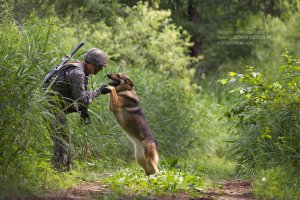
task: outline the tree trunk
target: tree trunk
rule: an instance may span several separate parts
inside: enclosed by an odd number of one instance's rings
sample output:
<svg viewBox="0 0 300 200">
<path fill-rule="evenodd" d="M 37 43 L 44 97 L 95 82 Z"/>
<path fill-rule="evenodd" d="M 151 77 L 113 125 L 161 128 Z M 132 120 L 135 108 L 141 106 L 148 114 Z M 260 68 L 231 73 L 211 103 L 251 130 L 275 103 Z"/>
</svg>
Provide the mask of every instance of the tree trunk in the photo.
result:
<svg viewBox="0 0 300 200">
<path fill-rule="evenodd" d="M 203 54 L 203 44 L 202 37 L 199 31 L 198 32 L 198 28 L 200 25 L 200 17 L 196 7 L 192 0 L 190 0 L 188 4 L 188 14 L 190 21 L 192 21 L 194 25 L 194 30 L 192 30 L 192 37 L 191 39 L 193 43 L 193 45 L 191 48 L 191 56 L 196 57 L 197 57 L 202 54 Z M 204 70 L 199 63 L 196 68 L 196 79 L 199 79 L 204 71 Z"/>
</svg>

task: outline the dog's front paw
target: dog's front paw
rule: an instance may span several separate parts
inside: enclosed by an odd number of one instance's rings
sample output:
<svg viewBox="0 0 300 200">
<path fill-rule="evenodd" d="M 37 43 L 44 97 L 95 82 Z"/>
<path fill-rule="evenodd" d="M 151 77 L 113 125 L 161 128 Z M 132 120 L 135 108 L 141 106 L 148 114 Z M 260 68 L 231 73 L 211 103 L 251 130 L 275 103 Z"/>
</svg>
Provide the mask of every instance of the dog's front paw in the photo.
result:
<svg viewBox="0 0 300 200">
<path fill-rule="evenodd" d="M 114 86 L 108 85 L 107 88 L 111 90 L 114 90 L 116 88 Z"/>
</svg>

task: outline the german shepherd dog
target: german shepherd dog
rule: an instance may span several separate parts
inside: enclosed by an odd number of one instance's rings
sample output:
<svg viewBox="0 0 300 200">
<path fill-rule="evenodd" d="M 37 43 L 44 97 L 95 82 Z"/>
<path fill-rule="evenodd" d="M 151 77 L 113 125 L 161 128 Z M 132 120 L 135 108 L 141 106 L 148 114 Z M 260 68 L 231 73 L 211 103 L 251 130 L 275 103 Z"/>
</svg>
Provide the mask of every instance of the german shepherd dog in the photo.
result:
<svg viewBox="0 0 300 200">
<path fill-rule="evenodd" d="M 155 139 L 151 132 L 146 119 L 142 110 L 139 104 L 140 104 L 139 98 L 136 93 L 134 89 L 134 85 L 131 79 L 125 74 L 118 73 L 116 74 L 107 74 L 108 78 L 112 80 L 109 84 L 108 88 L 111 89 L 110 98 L 109 108 L 111 112 L 113 112 L 118 122 L 121 127 L 126 133 L 130 140 L 134 143 L 135 151 L 135 156 L 137 161 L 143 168 L 146 174 L 147 175 L 159 173 L 158 167 L 157 166 L 158 162 L 158 158 L 157 147 Z"/>
</svg>

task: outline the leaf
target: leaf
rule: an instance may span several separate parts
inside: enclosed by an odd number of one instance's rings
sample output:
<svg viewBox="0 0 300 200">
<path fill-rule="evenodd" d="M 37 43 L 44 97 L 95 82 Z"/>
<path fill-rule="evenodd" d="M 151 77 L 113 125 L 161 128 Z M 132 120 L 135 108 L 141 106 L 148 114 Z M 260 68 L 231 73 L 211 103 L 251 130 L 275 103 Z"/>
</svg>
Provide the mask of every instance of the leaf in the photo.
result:
<svg viewBox="0 0 300 200">
<path fill-rule="evenodd" d="M 228 83 L 228 79 L 222 79 L 217 81 L 224 85 Z"/>
<path fill-rule="evenodd" d="M 263 99 L 267 99 L 267 96 L 266 96 L 262 94 L 258 96 Z"/>
<path fill-rule="evenodd" d="M 236 78 L 233 78 L 229 80 L 228 83 L 232 83 L 236 81 Z"/>
<path fill-rule="evenodd" d="M 89 166 L 95 166 L 95 164 L 90 162 L 85 161 L 85 163 Z"/>
<path fill-rule="evenodd" d="M 292 68 L 295 70 L 296 71 L 300 71 L 300 66 L 296 66 Z"/>
<path fill-rule="evenodd" d="M 243 78 L 244 78 L 244 74 L 236 74 L 236 77 Z"/>
<path fill-rule="evenodd" d="M 280 83 L 276 82 L 277 83 L 273 83 L 273 87 L 277 89 L 277 88 L 282 89 L 282 85 Z"/>
<path fill-rule="evenodd" d="M 272 139 L 272 136 L 266 133 L 265 133 L 260 136 L 264 139 Z"/>
<path fill-rule="evenodd" d="M 251 93 L 250 95 L 249 93 L 245 95 L 248 99 L 249 98 L 251 97 Z"/>
<path fill-rule="evenodd" d="M 260 74 L 261 73 L 253 72 L 252 74 L 254 78 L 257 78 Z"/>
<path fill-rule="evenodd" d="M 238 73 L 233 72 L 229 72 L 229 76 L 232 77 L 233 77 Z"/>
</svg>

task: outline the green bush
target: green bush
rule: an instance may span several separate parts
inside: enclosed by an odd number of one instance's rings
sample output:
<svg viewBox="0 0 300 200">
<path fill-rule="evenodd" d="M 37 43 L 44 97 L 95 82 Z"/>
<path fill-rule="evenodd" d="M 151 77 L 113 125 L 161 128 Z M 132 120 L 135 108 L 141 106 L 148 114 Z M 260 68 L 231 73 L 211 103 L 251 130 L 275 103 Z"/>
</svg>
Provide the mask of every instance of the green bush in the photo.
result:
<svg viewBox="0 0 300 200">
<path fill-rule="evenodd" d="M 286 52 L 283 56 L 287 64 L 281 66 L 279 73 L 281 76 L 277 81 L 265 79 L 261 73 L 255 72 L 253 67 L 248 67 L 245 73 L 239 74 L 231 71 L 229 79 L 220 80 L 221 83 L 228 85 L 235 83 L 232 92 L 238 93 L 242 99 L 226 115 L 235 139 L 231 140 L 232 145 L 232 153 L 237 157 L 240 168 L 244 171 L 256 174 L 253 186 L 253 189 L 256 195 L 263 199 L 299 199 L 299 175 L 300 160 L 299 156 L 300 148 L 300 137 L 299 133 L 300 127 L 300 109 L 299 105 L 300 97 L 300 92 L 299 88 L 300 80 L 300 73 L 299 60 L 293 58 Z"/>
<path fill-rule="evenodd" d="M 299 26 L 297 25 L 300 19 L 300 11 L 294 13 L 291 17 L 288 17 L 281 21 L 278 17 L 264 16 L 261 14 L 247 17 L 248 21 L 244 28 L 241 28 L 241 30 L 247 30 L 251 32 L 260 31 L 261 39 L 254 40 L 248 39 L 245 41 L 253 44 L 249 45 L 241 45 L 238 49 L 242 51 L 237 53 L 242 56 L 233 59 L 229 59 L 226 56 L 222 61 L 222 70 L 220 70 L 220 73 L 225 73 L 232 71 L 241 71 L 245 65 L 249 65 L 254 66 L 256 70 L 264 74 L 264 76 L 272 79 L 280 77 L 280 72 L 277 67 L 284 64 L 280 56 L 287 48 L 293 55 L 300 55 L 300 50 L 296 41 L 298 41 L 298 36 L 297 34 L 300 30 Z M 223 57 L 227 53 L 231 54 L 234 53 L 230 45 L 228 50 L 225 54 L 221 53 Z M 300 5 L 297 5 L 299 11 Z M 243 52 L 246 52 L 246 54 L 242 55 Z M 243 35 L 247 37 L 247 34 Z"/>
<path fill-rule="evenodd" d="M 104 179 L 104 183 L 109 185 L 109 188 L 119 193 L 132 194 L 138 195 L 145 194 L 149 195 L 152 194 L 159 195 L 173 193 L 179 193 L 184 191 L 192 194 L 196 192 L 202 191 L 203 184 L 203 180 L 201 176 L 200 171 L 196 171 L 196 174 L 190 171 L 185 171 L 178 169 L 173 168 L 167 169 L 161 169 L 160 174 L 145 176 L 144 172 L 140 170 L 136 169 L 136 167 L 132 167 L 121 170 L 113 175 L 109 177 Z"/>
<path fill-rule="evenodd" d="M 300 192 L 299 187 L 300 183 L 299 181 L 300 179 L 299 174 L 296 174 L 292 172 L 287 169 L 280 167 L 276 167 L 278 168 L 275 168 L 264 170 L 257 174 L 254 182 L 252 185 L 252 189 L 257 196 L 261 199 L 268 199 L 289 200 L 300 199 Z"/>
<path fill-rule="evenodd" d="M 281 78 L 277 81 L 270 81 L 264 78 L 261 74 L 254 71 L 253 67 L 249 67 L 244 74 L 230 73 L 231 79 L 225 79 L 220 81 L 225 84 L 236 82 L 240 82 L 239 86 L 237 86 L 231 91 L 237 92 L 241 95 L 243 100 L 226 114 L 235 134 L 236 138 L 232 141 L 234 145 L 232 150 L 238 157 L 241 164 L 253 169 L 267 169 L 270 167 L 285 166 L 295 170 L 299 168 L 300 160 L 298 155 L 300 151 L 300 137 L 299 133 L 300 123 L 300 115 L 299 102 L 300 98 L 299 83 L 299 74 L 300 68 L 298 65 L 299 61 L 290 57 L 287 52 L 284 56 L 286 59 L 286 64 L 280 68 L 281 72 Z"/>
<path fill-rule="evenodd" d="M 179 77 L 192 78 L 193 71 L 186 68 L 196 60 L 188 55 L 189 49 L 192 44 L 189 42 L 190 38 L 186 31 L 172 23 L 170 17 L 170 11 L 156 10 L 143 3 L 139 3 L 135 6 L 125 8 L 123 13 L 117 16 L 111 16 L 115 19 L 113 24 L 108 24 L 103 20 L 93 24 L 85 23 L 80 24 L 75 27 L 65 27 L 65 34 L 71 35 L 75 38 L 84 38 L 89 46 L 95 46 L 103 49 L 108 54 L 109 60 L 109 65 L 112 69 L 116 67 L 125 68 L 138 68 L 142 69 L 146 68 L 158 73 L 162 73 Z"/>
</svg>

